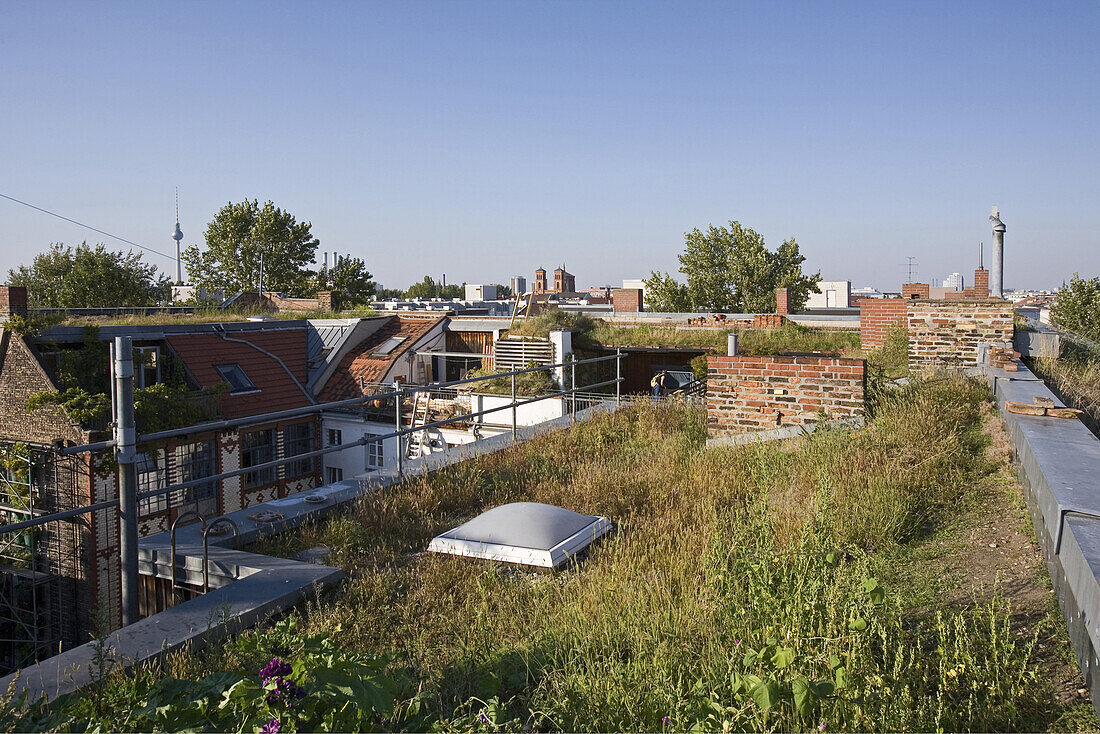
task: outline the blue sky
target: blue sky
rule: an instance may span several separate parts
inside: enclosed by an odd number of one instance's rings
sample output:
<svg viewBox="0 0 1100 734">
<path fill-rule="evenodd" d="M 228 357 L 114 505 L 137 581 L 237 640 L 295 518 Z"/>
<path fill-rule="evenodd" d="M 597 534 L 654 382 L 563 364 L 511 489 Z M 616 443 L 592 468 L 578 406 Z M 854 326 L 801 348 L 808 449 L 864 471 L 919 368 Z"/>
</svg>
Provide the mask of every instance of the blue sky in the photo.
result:
<svg viewBox="0 0 1100 734">
<path fill-rule="evenodd" d="M 582 288 L 677 268 L 685 230 L 736 219 L 762 233 L 773 248 L 792 235 L 822 277 L 894 289 L 904 280 L 906 257 L 915 256 L 919 281 L 976 268 L 978 241 L 990 242 L 989 206 L 997 203 L 1007 224 L 1005 286 L 1049 287 L 1074 273 L 1099 275 L 1100 126 L 1100 3 L 474 3 L 33 3 L 0 1 L 0 191 L 168 253 L 172 247 L 173 189 L 178 185 L 185 244 L 200 240 L 207 221 L 228 201 L 266 198 L 312 224 L 323 250 L 355 254 L 384 285 L 401 288 L 429 273 L 452 282 L 498 282 L 564 263 Z M 0 198 L 0 272 L 28 260 L 51 242 L 112 241 Z M 170 274 L 173 262 L 149 256 Z"/>
</svg>

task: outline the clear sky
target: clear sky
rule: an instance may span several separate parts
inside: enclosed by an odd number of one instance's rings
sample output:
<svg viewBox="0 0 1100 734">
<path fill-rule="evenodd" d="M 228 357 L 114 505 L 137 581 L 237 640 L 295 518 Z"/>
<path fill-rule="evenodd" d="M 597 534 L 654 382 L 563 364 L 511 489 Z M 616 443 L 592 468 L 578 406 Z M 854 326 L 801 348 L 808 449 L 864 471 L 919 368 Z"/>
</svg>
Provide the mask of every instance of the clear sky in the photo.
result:
<svg viewBox="0 0 1100 734">
<path fill-rule="evenodd" d="M 582 288 L 677 268 L 685 230 L 734 219 L 761 232 L 773 248 L 792 235 L 822 277 L 895 290 L 905 277 L 907 257 L 916 257 L 918 281 L 975 269 L 979 240 L 990 244 L 989 209 L 997 203 L 1007 224 L 1005 286 L 1049 287 L 1073 274 L 1100 275 L 1097 202 L 1100 191 L 1100 4 L 1089 2 L 648 3 L 560 2 L 35 3 L 0 0 L 0 191 L 167 253 L 172 249 L 173 189 L 178 185 L 184 244 L 198 241 L 215 211 L 230 200 L 269 199 L 312 225 L 323 250 L 355 254 L 385 286 L 404 287 L 428 273 L 452 282 L 498 282 L 564 263 Z M 56 241 L 118 243 L 0 198 L 0 275 Z M 172 275 L 175 263 L 155 255 L 150 260 Z"/>
</svg>

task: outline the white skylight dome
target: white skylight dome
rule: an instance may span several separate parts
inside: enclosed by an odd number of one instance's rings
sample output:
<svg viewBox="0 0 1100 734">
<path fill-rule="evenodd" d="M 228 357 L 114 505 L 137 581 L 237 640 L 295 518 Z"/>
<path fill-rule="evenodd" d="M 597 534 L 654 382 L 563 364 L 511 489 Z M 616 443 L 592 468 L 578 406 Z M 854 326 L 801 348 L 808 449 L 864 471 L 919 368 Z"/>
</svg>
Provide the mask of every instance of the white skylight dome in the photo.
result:
<svg viewBox="0 0 1100 734">
<path fill-rule="evenodd" d="M 489 510 L 466 523 L 434 538 L 428 546 L 428 551 L 527 565 L 556 568 L 610 530 L 611 522 L 605 517 L 582 515 L 560 507 L 539 503 L 522 502 L 503 505 Z"/>
</svg>

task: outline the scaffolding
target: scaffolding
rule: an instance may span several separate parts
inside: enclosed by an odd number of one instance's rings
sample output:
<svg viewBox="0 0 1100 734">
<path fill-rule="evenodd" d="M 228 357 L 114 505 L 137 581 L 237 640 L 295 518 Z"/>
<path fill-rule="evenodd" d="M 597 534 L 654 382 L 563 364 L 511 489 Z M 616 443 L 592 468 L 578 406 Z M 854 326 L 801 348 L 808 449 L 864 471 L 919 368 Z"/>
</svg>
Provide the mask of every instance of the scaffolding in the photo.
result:
<svg viewBox="0 0 1100 734">
<path fill-rule="evenodd" d="M 0 536 L 0 671 L 6 673 L 56 654 L 77 643 L 78 629 L 74 613 L 76 584 L 83 576 L 84 521 L 79 518 L 55 521 Z M 78 460 L 74 457 L 58 458 L 50 447 L 0 441 L 0 519 L 5 523 L 19 522 L 79 506 L 76 489 L 79 482 Z"/>
</svg>

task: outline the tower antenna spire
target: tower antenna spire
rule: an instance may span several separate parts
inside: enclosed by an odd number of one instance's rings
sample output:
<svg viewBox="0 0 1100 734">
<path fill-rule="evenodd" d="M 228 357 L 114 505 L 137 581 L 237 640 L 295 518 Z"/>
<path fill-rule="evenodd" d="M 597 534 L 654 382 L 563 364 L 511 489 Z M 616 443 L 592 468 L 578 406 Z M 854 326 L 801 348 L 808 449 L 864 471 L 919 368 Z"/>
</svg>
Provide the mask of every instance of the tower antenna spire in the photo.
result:
<svg viewBox="0 0 1100 734">
<path fill-rule="evenodd" d="M 178 186 L 175 189 L 175 199 L 176 219 L 175 228 L 171 238 L 175 240 L 176 246 L 176 283 L 182 285 L 182 273 L 180 244 L 183 238 L 183 233 L 180 227 L 178 211 Z"/>
</svg>

